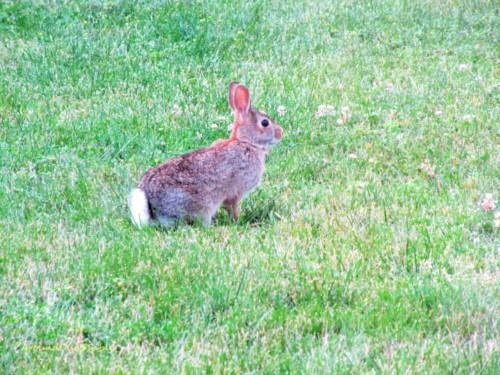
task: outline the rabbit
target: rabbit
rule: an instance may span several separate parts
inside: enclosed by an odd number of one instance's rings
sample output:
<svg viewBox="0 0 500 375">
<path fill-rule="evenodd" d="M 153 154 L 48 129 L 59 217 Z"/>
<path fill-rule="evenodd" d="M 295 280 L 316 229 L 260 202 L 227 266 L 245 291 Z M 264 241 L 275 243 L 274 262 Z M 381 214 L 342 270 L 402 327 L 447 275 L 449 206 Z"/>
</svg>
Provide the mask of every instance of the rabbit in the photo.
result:
<svg viewBox="0 0 500 375">
<path fill-rule="evenodd" d="M 234 81 L 229 86 L 229 104 L 233 111 L 234 121 L 230 138 L 226 140 L 217 140 L 211 146 L 191 152 L 165 162 L 147 171 L 140 180 L 137 188 L 133 189 L 129 197 L 129 205 L 134 223 L 140 227 L 156 222 L 166 227 L 176 226 L 180 220 L 192 224 L 200 220 L 205 227 L 209 227 L 213 217 L 222 204 L 234 221 L 238 221 L 241 200 L 259 184 L 264 168 L 265 157 L 268 151 L 268 147 L 282 141 L 283 129 L 264 113 L 251 107 L 249 90 L 246 86 Z"/>
</svg>

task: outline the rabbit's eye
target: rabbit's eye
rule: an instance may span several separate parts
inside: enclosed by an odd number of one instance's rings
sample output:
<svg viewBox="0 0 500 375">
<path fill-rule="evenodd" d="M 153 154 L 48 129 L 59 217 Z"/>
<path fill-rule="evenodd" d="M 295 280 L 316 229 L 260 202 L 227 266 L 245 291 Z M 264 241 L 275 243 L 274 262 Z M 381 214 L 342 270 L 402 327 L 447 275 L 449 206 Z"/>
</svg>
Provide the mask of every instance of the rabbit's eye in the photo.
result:
<svg viewBox="0 0 500 375">
<path fill-rule="evenodd" d="M 261 125 L 264 127 L 267 127 L 269 125 L 269 121 L 266 119 L 265 119 L 261 121 Z"/>
</svg>

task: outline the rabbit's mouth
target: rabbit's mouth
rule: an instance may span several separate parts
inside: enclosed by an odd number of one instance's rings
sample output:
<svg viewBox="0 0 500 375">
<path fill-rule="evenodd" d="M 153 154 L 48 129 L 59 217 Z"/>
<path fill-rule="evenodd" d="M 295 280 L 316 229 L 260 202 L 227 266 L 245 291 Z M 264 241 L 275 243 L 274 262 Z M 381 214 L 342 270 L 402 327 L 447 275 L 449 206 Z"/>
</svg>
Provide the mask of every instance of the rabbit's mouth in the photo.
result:
<svg viewBox="0 0 500 375">
<path fill-rule="evenodd" d="M 281 140 L 281 138 L 277 139 L 278 138 L 273 138 L 270 143 L 270 145 L 274 145 L 278 144 Z"/>
</svg>

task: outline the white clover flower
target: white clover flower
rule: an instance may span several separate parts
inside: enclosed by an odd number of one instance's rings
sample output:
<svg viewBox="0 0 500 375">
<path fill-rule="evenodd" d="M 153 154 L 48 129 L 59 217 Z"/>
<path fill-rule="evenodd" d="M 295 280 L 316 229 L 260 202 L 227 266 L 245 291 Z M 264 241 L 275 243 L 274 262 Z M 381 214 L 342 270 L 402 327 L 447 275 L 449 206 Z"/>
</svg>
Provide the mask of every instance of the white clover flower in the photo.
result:
<svg viewBox="0 0 500 375">
<path fill-rule="evenodd" d="M 427 160 L 425 160 L 421 165 L 421 169 L 426 172 L 428 177 L 433 178 L 437 177 L 437 175 L 435 172 L 435 167 L 430 165 L 429 161 Z"/>
<path fill-rule="evenodd" d="M 483 199 L 482 206 L 483 208 L 487 210 L 491 210 L 495 209 L 497 201 L 493 199 L 493 195 L 491 194 L 485 194 Z"/>
<path fill-rule="evenodd" d="M 277 111 L 279 115 L 280 116 L 284 116 L 286 111 L 286 108 L 283 106 L 279 106 L 277 109 Z"/>
<path fill-rule="evenodd" d="M 315 116 L 317 118 L 328 116 L 333 116 L 335 113 L 334 109 L 332 105 L 319 105 L 316 113 Z"/>
<path fill-rule="evenodd" d="M 174 117 L 178 117 L 182 115 L 183 113 L 182 109 L 176 104 L 173 106 L 173 110 L 172 112 L 174 116 Z"/>
</svg>

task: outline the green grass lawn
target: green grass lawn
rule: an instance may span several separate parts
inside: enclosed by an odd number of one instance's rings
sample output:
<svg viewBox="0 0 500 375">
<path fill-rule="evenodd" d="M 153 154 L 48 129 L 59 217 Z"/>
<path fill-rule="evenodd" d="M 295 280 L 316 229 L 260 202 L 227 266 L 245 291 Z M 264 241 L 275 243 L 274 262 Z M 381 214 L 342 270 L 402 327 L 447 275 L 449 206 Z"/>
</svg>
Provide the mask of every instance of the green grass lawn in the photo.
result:
<svg viewBox="0 0 500 375">
<path fill-rule="evenodd" d="M 251 1 L 233 0 L 177 1 L 94 1 L 2 0 L 0 10 L 0 373 L 104 373 L 401 374 L 500 374 L 500 229 L 494 224 L 495 211 L 482 207 L 489 193 L 500 202 L 500 4 L 495 0 Z M 234 79 L 250 87 L 254 106 L 269 113 L 285 130 L 283 141 L 270 150 L 263 182 L 244 200 L 240 222 L 233 224 L 222 211 L 210 228 L 184 226 L 172 231 L 155 228 L 137 229 L 130 223 L 126 196 L 149 167 L 227 136 L 231 115 L 227 100 L 228 84 Z"/>
</svg>

